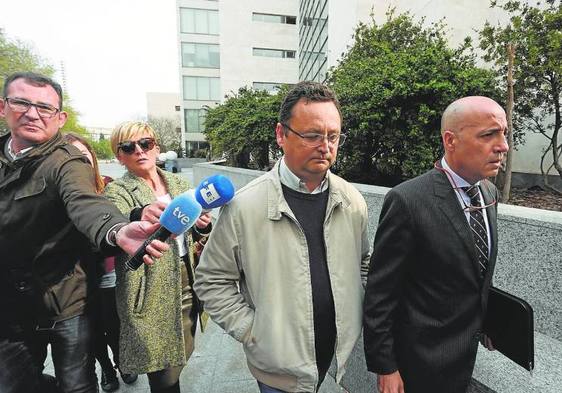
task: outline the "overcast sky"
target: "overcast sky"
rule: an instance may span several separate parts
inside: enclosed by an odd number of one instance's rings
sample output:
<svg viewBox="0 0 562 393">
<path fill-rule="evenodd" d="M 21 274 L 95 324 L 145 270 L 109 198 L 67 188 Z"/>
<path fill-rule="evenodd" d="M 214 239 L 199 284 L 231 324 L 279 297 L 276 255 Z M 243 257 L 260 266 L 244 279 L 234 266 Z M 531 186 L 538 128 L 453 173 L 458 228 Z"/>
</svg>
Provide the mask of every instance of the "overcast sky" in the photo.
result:
<svg viewBox="0 0 562 393">
<path fill-rule="evenodd" d="M 179 92 L 179 87 L 175 0 L 102 0 L 90 1 L 68 0 L 23 0 L 19 1 L 3 1 L 0 10 L 0 27 L 9 38 L 22 40 L 32 45 L 36 52 L 59 70 L 63 62 L 66 79 L 66 87 L 74 106 L 81 114 L 81 123 L 86 126 L 114 127 L 119 122 L 146 116 L 146 92 Z M 56 79 L 62 83 L 61 73 L 57 72 Z"/>
</svg>

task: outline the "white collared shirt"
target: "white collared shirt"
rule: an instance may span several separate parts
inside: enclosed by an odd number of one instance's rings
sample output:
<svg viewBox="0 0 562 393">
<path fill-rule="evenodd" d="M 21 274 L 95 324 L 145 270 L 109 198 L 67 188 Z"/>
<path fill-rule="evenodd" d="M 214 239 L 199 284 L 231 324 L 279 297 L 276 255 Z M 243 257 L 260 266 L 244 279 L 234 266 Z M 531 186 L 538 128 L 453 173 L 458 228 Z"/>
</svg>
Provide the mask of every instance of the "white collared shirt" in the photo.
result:
<svg viewBox="0 0 562 393">
<path fill-rule="evenodd" d="M 471 199 L 461 187 L 471 187 L 472 185 L 453 171 L 448 165 L 444 157 L 441 161 L 442 168 L 451 176 L 446 176 L 452 187 L 458 187 L 457 192 L 455 192 L 460 205 L 463 209 L 467 206 L 471 206 Z M 488 221 L 486 209 L 481 209 L 487 230 L 489 257 L 491 252 L 491 235 L 490 226 Z M 479 202 L 482 207 L 485 204 L 483 198 L 481 189 L 478 186 L 478 192 Z M 465 217 L 470 226 L 470 211 L 464 210 Z M 480 180 L 473 185 L 480 186 Z"/>
<path fill-rule="evenodd" d="M 328 176 L 326 175 L 318 187 L 313 190 L 312 192 L 308 190 L 305 183 L 288 168 L 285 162 L 284 157 L 280 160 L 279 169 L 279 175 L 281 183 L 286 186 L 298 192 L 310 194 L 315 194 L 320 193 L 328 189 L 329 184 L 328 180 Z"/>
<path fill-rule="evenodd" d="M 10 137 L 7 142 L 5 151 L 7 156 L 12 160 L 10 161 L 14 161 L 22 157 L 33 148 L 33 146 L 20 150 L 20 152 L 16 153 L 13 151 L 12 146 L 12 141 L 14 140 Z"/>
</svg>

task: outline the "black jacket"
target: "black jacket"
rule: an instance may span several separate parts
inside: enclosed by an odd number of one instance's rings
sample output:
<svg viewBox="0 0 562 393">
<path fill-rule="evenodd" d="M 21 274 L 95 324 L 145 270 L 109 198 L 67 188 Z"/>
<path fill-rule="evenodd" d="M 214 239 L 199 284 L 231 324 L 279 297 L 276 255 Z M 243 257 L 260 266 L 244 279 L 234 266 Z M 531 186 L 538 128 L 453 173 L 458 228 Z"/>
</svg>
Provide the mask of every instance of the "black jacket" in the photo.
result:
<svg viewBox="0 0 562 393">
<path fill-rule="evenodd" d="M 465 392 L 472 373 L 497 252 L 496 204 L 486 209 L 491 235 L 492 245 L 490 261 L 484 279 L 480 277 L 476 251 L 468 222 L 446 175 L 434 169 L 426 174 L 401 184 L 388 193 L 383 204 L 373 250 L 364 303 L 364 343 L 368 370 L 386 375 L 399 369 L 405 383 L 405 391 L 409 393 L 426 392 L 454 393 Z M 482 193 L 487 204 L 497 198 L 497 190 L 489 181 L 483 181 Z"/>
<path fill-rule="evenodd" d="M 0 137 L 0 251 L 0 310 L 0 337 L 22 327 L 33 327 L 38 323 L 43 324 L 72 317 L 83 312 L 86 298 L 86 269 L 79 264 L 79 258 L 90 253 L 92 247 L 110 252 L 110 248 L 105 241 L 106 232 L 116 224 L 128 221 L 111 202 L 95 193 L 92 168 L 77 149 L 63 141 L 62 136 L 58 133 L 50 140 L 35 147 L 25 156 L 12 162 L 3 154 L 10 134 Z"/>
</svg>

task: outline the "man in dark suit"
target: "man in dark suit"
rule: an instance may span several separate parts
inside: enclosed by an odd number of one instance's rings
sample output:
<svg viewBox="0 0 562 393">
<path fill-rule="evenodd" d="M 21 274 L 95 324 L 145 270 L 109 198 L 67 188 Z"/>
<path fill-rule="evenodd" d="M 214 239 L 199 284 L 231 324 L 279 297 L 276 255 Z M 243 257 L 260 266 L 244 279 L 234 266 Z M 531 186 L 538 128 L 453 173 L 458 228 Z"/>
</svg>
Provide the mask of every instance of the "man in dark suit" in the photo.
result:
<svg viewBox="0 0 562 393">
<path fill-rule="evenodd" d="M 466 391 L 472 374 L 486 308 L 489 289 L 497 253 L 497 190 L 486 178 L 496 176 L 508 147 L 506 140 L 507 124 L 504 110 L 494 101 L 485 97 L 465 97 L 454 102 L 446 109 L 442 117 L 441 132 L 445 155 L 429 172 L 396 186 L 386 196 L 381 213 L 373 250 L 364 304 L 364 344 L 368 369 L 378 374 L 378 387 L 380 393 L 458 393 Z"/>
</svg>

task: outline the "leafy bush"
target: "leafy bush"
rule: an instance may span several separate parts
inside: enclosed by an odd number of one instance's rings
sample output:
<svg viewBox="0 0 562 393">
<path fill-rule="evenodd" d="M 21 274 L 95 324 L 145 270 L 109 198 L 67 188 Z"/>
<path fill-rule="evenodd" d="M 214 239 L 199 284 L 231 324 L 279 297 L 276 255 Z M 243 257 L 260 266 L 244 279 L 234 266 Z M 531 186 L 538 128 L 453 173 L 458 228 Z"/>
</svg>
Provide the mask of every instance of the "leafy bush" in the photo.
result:
<svg viewBox="0 0 562 393">
<path fill-rule="evenodd" d="M 485 95 L 500 101 L 493 72 L 476 67 L 470 39 L 466 39 L 458 49 L 449 48 L 442 23 L 434 23 L 426 27 L 421 22 L 414 22 L 412 16 L 408 13 L 395 16 L 391 10 L 387 15 L 387 22 L 378 27 L 372 19 L 372 24 L 359 24 L 354 34 L 354 43 L 338 65 L 330 71 L 328 82 L 334 88 L 342 105 L 343 119 L 342 131 L 348 133 L 348 140 L 340 149 L 337 168 L 339 174 L 351 181 L 391 186 L 429 170 L 441 154 L 440 124 L 441 114 L 448 104 L 458 98 L 469 95 Z"/>
</svg>

